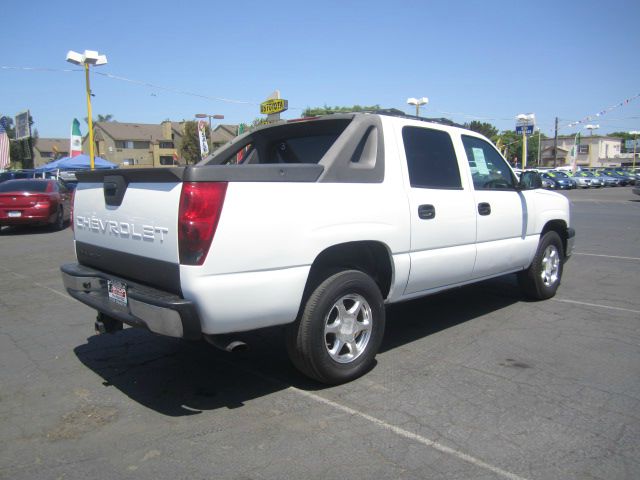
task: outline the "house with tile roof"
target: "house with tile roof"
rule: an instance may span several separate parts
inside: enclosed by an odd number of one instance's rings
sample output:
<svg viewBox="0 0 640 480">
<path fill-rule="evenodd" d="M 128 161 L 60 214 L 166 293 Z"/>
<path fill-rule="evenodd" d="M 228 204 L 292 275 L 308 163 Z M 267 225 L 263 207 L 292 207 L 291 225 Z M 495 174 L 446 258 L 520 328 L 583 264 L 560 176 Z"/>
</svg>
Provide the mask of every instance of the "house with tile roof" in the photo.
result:
<svg viewBox="0 0 640 480">
<path fill-rule="evenodd" d="M 214 151 L 225 144 L 234 139 L 238 134 L 238 125 L 220 124 L 213 128 L 213 131 L 211 135 L 211 147 L 210 151 Z"/>
</svg>

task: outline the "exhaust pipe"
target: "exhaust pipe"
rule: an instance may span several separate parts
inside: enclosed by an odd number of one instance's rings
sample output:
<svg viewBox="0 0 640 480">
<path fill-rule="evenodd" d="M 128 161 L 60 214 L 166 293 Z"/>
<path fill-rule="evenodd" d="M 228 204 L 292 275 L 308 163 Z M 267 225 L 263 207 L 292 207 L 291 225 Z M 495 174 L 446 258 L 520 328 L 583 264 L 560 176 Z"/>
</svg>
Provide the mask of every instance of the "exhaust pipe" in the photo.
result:
<svg viewBox="0 0 640 480">
<path fill-rule="evenodd" d="M 228 352 L 239 352 L 248 350 L 248 345 L 244 342 L 240 340 L 231 337 L 227 335 L 207 335 L 203 338 L 209 343 L 221 350 Z"/>
</svg>

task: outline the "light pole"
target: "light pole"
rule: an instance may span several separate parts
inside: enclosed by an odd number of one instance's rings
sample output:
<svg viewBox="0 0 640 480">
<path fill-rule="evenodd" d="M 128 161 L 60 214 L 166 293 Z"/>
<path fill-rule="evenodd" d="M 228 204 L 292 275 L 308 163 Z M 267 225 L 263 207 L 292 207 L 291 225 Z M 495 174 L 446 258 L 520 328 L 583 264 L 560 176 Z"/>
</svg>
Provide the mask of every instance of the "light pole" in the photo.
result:
<svg viewBox="0 0 640 480">
<path fill-rule="evenodd" d="M 213 138 L 212 119 L 224 119 L 224 115 L 220 114 L 213 114 L 213 115 L 202 113 L 197 113 L 199 114 L 195 114 L 195 118 L 201 118 L 199 119 L 208 118 L 209 120 L 210 132 L 210 136 L 211 148 L 213 152 Z"/>
<path fill-rule="evenodd" d="M 593 130 L 599 129 L 601 125 L 597 124 L 595 125 L 591 124 L 587 124 L 584 128 L 589 130 L 590 132 L 590 136 L 593 136 Z M 592 145 L 590 141 L 588 156 L 589 165 L 593 165 L 592 164 L 593 143 Z M 596 160 L 596 162 L 599 163 L 599 152 L 595 152 L 597 153 Z M 579 152 L 576 152 L 576 156 L 577 154 Z"/>
<path fill-rule="evenodd" d="M 541 128 L 538 128 L 538 157 L 537 166 L 540 166 L 541 162 L 541 149 L 542 151 L 541 144 Z"/>
<path fill-rule="evenodd" d="M 416 117 L 419 117 L 419 114 L 420 106 L 423 105 L 427 104 L 429 101 L 427 97 L 423 97 L 418 99 L 412 97 L 407 99 L 407 104 L 411 105 L 415 105 L 416 109 Z"/>
<path fill-rule="evenodd" d="M 595 125 L 589 124 L 584 127 L 584 128 L 589 130 L 590 132 L 590 136 L 593 136 L 593 130 L 599 129 L 600 127 L 600 125 Z"/>
<path fill-rule="evenodd" d="M 83 65 L 85 71 L 86 93 L 88 115 L 89 135 L 90 163 L 91 170 L 94 170 L 95 166 L 94 140 L 93 135 L 93 122 L 92 118 L 90 81 L 89 68 L 90 65 L 98 66 L 107 64 L 107 60 L 106 55 L 99 55 L 97 51 L 84 50 L 84 55 L 74 51 L 70 51 L 67 53 L 66 60 L 70 63 L 77 65 Z"/>
<path fill-rule="evenodd" d="M 634 135 L 634 148 L 633 155 L 632 168 L 634 169 L 634 173 L 635 173 L 636 161 L 636 152 L 637 136 L 640 135 L 640 131 L 630 131 L 629 134 Z"/>
</svg>

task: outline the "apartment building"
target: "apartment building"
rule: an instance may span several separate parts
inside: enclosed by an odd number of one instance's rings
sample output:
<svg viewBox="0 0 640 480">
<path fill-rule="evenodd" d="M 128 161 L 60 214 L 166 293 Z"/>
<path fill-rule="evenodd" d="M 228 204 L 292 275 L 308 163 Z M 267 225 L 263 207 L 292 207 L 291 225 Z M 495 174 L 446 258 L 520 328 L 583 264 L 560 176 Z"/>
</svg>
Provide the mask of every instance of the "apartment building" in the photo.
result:
<svg viewBox="0 0 640 480">
<path fill-rule="evenodd" d="M 179 164 L 179 152 L 180 144 L 183 134 L 183 123 L 165 121 L 160 124 L 151 124 L 112 122 L 95 122 L 94 130 L 95 154 L 124 168 L 130 167 L 143 168 L 166 166 L 171 166 Z M 83 138 L 83 152 L 89 152 L 89 140 L 88 135 Z"/>
<path fill-rule="evenodd" d="M 184 122 L 165 121 L 160 124 L 149 124 L 114 122 L 95 122 L 94 127 L 95 154 L 124 168 L 144 168 L 180 165 L 180 148 L 184 132 Z M 211 137 L 212 146 L 209 151 L 214 151 L 237 136 L 238 125 L 221 124 L 214 127 Z M 86 154 L 89 150 L 88 135 L 83 138 L 83 150 Z"/>
<path fill-rule="evenodd" d="M 38 138 L 35 147 L 33 148 L 34 162 L 34 168 L 40 167 L 56 159 L 69 156 L 70 140 L 69 138 Z"/>
</svg>

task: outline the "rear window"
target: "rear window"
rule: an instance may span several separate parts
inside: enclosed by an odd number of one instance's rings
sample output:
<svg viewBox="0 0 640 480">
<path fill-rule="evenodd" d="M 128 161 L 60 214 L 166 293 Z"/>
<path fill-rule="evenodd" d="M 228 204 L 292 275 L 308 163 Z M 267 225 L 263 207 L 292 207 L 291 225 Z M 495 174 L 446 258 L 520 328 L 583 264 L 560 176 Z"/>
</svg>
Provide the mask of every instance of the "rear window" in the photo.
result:
<svg viewBox="0 0 640 480">
<path fill-rule="evenodd" d="M 30 192 L 43 193 L 47 191 L 47 187 L 50 182 L 45 181 L 33 180 L 17 180 L 13 181 L 9 180 L 0 184 L 0 193 L 5 192 L 12 192 L 25 191 Z"/>
<path fill-rule="evenodd" d="M 347 118 L 337 120 L 327 120 L 286 124 L 256 131 L 251 134 L 234 150 L 215 156 L 206 163 L 211 164 L 318 164 L 323 157 L 344 131 L 350 122 Z"/>
<path fill-rule="evenodd" d="M 4 173 L 0 173 L 0 182 L 6 181 L 6 180 L 23 178 L 27 178 L 30 176 L 26 173 L 20 172 L 2 172 Z"/>
</svg>

